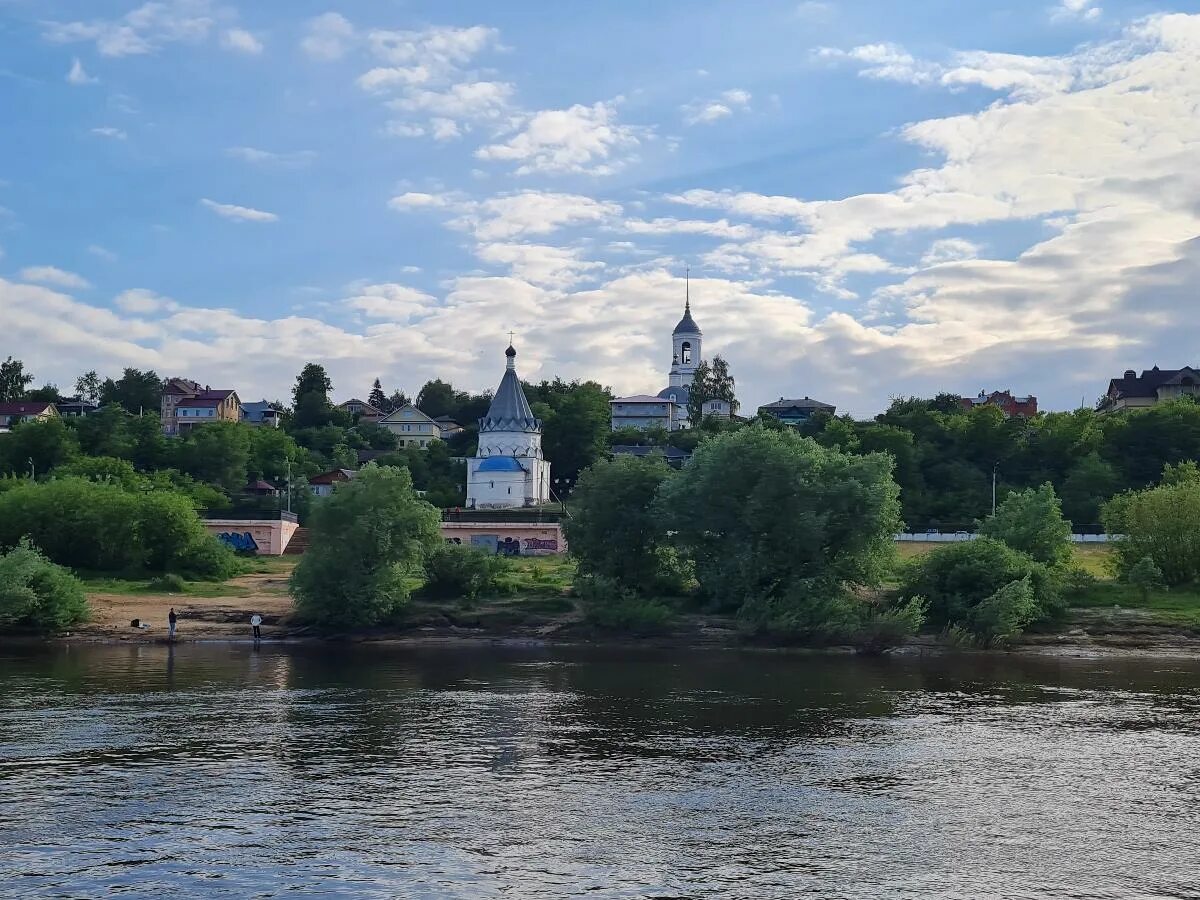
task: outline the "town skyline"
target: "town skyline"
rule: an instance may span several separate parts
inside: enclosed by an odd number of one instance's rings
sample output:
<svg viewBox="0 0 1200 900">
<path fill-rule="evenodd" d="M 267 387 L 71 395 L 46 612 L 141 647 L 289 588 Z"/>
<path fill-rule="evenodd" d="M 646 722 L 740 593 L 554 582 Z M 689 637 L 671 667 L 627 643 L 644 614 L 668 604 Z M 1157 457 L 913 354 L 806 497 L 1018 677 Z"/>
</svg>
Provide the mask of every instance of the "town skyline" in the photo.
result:
<svg viewBox="0 0 1200 900">
<path fill-rule="evenodd" d="M 936 1 L 906 12 L 875 1 L 761 3 L 731 19 L 721 4 L 664 3 L 652 11 L 610 8 L 572 16 L 470 3 L 379 8 L 367 2 L 221 5 L 201 0 L 82 2 L 5 3 L 0 39 L 15 140 L 0 148 L 0 350 L 64 392 L 88 368 L 116 377 L 125 365 L 237 388 L 244 400 L 287 399 L 296 371 L 309 360 L 328 368 L 338 400 L 364 396 L 375 377 L 412 395 L 433 377 L 477 393 L 494 388 L 494 362 L 515 331 L 523 379 L 594 380 L 625 396 L 661 383 L 671 363 L 663 344 L 685 301 L 685 268 L 707 355 L 728 359 L 744 407 L 807 395 L 860 418 L 882 411 L 892 396 L 1003 390 L 1036 395 L 1044 411 L 1091 406 L 1122 371 L 1193 366 L 1198 327 L 1176 315 L 1193 297 L 1200 215 L 1186 203 L 1197 177 L 1187 149 L 1200 139 L 1200 18 L 1194 4 L 1070 0 L 998 3 L 965 19 Z M 44 203 L 55 191 L 72 205 Z"/>
</svg>

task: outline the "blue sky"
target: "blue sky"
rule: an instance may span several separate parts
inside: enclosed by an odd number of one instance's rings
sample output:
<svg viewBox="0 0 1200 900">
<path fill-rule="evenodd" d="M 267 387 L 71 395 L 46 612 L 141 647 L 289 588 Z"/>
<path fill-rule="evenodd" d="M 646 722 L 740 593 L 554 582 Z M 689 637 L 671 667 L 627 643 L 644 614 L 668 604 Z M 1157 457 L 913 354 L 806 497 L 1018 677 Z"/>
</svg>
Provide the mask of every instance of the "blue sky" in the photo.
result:
<svg viewBox="0 0 1200 900">
<path fill-rule="evenodd" d="M 1200 73 L 1200 4 L 1057 0 L 1024 3 L 892 2 L 517 4 L 439 3 L 0 0 L 0 89 L 7 137 L 0 146 L 0 353 L 21 356 L 38 377 L 66 387 L 87 367 L 109 374 L 128 364 L 236 388 L 244 399 L 283 396 L 305 360 L 325 362 L 339 397 L 365 394 L 373 377 L 411 392 L 436 375 L 479 390 L 498 380 L 506 331 L 515 330 L 524 377 L 595 378 L 626 394 L 663 387 L 687 266 L 706 351 L 727 357 L 748 408 L 784 395 L 818 397 L 856 415 L 872 415 L 893 395 L 1002 388 L 1038 394 L 1045 409 L 1089 403 L 1124 368 L 1196 364 L 1195 304 Z"/>
</svg>

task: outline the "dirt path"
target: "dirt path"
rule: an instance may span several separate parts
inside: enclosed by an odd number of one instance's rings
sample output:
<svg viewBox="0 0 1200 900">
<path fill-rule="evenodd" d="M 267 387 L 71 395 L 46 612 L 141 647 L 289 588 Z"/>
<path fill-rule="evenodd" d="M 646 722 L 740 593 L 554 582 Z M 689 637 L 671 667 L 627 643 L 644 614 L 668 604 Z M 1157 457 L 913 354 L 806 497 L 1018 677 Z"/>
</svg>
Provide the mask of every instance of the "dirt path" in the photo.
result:
<svg viewBox="0 0 1200 900">
<path fill-rule="evenodd" d="M 130 594 L 90 593 L 88 597 L 92 612 L 91 621 L 73 630 L 72 637 L 108 640 L 146 641 L 166 638 L 168 612 L 174 606 L 179 618 L 177 636 L 181 640 L 213 638 L 245 638 L 250 636 L 249 617 L 256 612 L 264 618 L 264 637 L 276 636 L 287 627 L 293 608 L 292 600 L 287 591 L 287 577 L 277 574 L 251 574 L 232 579 L 224 585 L 231 590 L 228 596 L 200 597 L 187 594 Z M 148 628 L 136 628 L 130 624 L 135 619 L 147 624 Z"/>
</svg>

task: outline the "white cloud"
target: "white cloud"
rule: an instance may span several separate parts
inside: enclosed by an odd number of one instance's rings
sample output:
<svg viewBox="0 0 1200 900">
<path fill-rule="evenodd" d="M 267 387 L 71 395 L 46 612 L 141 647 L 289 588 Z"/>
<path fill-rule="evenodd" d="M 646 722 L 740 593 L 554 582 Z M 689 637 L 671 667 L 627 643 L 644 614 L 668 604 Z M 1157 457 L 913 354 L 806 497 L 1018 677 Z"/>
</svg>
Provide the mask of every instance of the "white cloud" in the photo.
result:
<svg viewBox="0 0 1200 900">
<path fill-rule="evenodd" d="M 146 315 L 158 312 L 168 312 L 178 310 L 180 305 L 173 300 L 146 289 L 129 289 L 116 296 L 113 302 L 123 312 L 139 315 Z"/>
<path fill-rule="evenodd" d="M 974 242 L 960 238 L 947 238 L 934 241 L 922 257 L 921 262 L 922 267 L 929 267 L 945 263 L 957 262 L 976 258 L 980 250 L 979 245 Z"/>
<path fill-rule="evenodd" d="M 233 147 L 226 150 L 226 156 L 252 164 L 269 167 L 298 168 L 309 164 L 316 159 L 317 154 L 313 151 L 305 150 L 301 151 L 279 152 L 268 151 L 251 147 Z"/>
<path fill-rule="evenodd" d="M 87 247 L 87 252 L 96 257 L 110 263 L 117 261 L 118 257 L 115 253 L 100 245 L 92 244 Z"/>
<path fill-rule="evenodd" d="M 673 234 L 701 235 L 731 240 L 746 240 L 758 233 L 754 227 L 744 224 L 731 224 L 726 218 L 715 221 L 683 220 L 671 217 L 660 217 L 650 221 L 635 219 L 626 220 L 622 225 L 626 230 L 634 234 L 662 235 Z"/>
<path fill-rule="evenodd" d="M 207 38 L 215 21 L 209 0 L 158 0 L 145 3 L 118 19 L 45 23 L 43 37 L 50 42 L 63 44 L 85 42 L 93 42 L 101 55 L 115 57 L 154 53 L 166 44 L 181 42 L 195 43 Z"/>
<path fill-rule="evenodd" d="M 21 269 L 20 276 L 23 280 L 29 282 L 35 282 L 71 290 L 83 290 L 91 287 L 90 283 L 80 275 L 51 266 L 34 266 Z"/>
<path fill-rule="evenodd" d="M 407 138 L 420 137 L 426 135 L 426 129 L 420 125 L 404 122 L 389 122 L 384 129 L 384 133 L 389 136 Z"/>
<path fill-rule="evenodd" d="M 262 43 L 255 35 L 248 31 L 240 28 L 232 28 L 225 31 L 220 42 L 224 48 L 237 52 L 249 55 L 256 55 L 261 54 L 264 48 Z"/>
<path fill-rule="evenodd" d="M 127 139 L 127 135 L 124 130 L 111 126 L 96 127 L 91 129 L 91 133 L 98 136 L 123 141 Z"/>
<path fill-rule="evenodd" d="M 579 250 L 538 244 L 510 243 L 484 243 L 476 248 L 476 255 L 483 261 L 507 266 L 513 276 L 543 287 L 561 289 L 572 287 L 592 273 L 605 268 L 603 262 L 583 260 Z"/>
<path fill-rule="evenodd" d="M 80 86 L 98 83 L 99 79 L 88 75 L 79 58 L 75 57 L 73 60 L 72 65 L 66 77 L 67 82 L 73 85 Z"/>
<path fill-rule="evenodd" d="M 618 123 L 616 113 L 617 101 L 595 103 L 591 107 L 578 104 L 564 110 L 544 110 L 530 115 L 525 121 L 520 132 L 507 141 L 482 147 L 474 154 L 480 159 L 518 163 L 517 174 L 546 173 L 582 173 L 596 175 L 608 175 L 620 169 L 628 160 L 623 154 L 630 152 L 639 145 L 639 129 Z"/>
<path fill-rule="evenodd" d="M 348 19 L 335 12 L 329 12 L 310 19 L 306 27 L 307 32 L 300 44 L 302 51 L 312 59 L 322 61 L 335 61 L 345 55 L 356 36 L 354 27 Z"/>
<path fill-rule="evenodd" d="M 391 283 L 365 285 L 357 290 L 355 295 L 342 301 L 343 305 L 350 309 L 360 312 L 370 318 L 390 321 L 399 323 L 408 321 L 415 315 L 432 308 L 436 302 L 433 297 L 419 290 L 403 285 Z"/>
<path fill-rule="evenodd" d="M 497 120 L 507 111 L 514 90 L 513 86 L 507 83 L 482 81 L 478 82 L 460 82 L 440 91 L 428 90 L 416 90 L 408 92 L 405 96 L 389 103 L 390 108 L 399 111 L 423 113 L 444 118 L 475 120 Z"/>
<path fill-rule="evenodd" d="M 866 77 L 917 84 L 929 83 L 935 79 L 940 69 L 934 64 L 918 60 L 898 45 L 889 42 L 857 46 L 848 51 L 828 47 L 819 48 L 816 52 L 817 58 L 830 59 L 846 59 L 865 64 L 859 73 Z"/>
<path fill-rule="evenodd" d="M 1102 14 L 1102 9 L 1095 0 L 1060 0 L 1059 4 L 1051 9 L 1051 18 L 1056 19 L 1077 19 L 1087 21 L 1097 20 Z"/>
<path fill-rule="evenodd" d="M 462 136 L 457 123 L 453 119 L 443 118 L 433 118 L 430 123 L 432 136 L 438 141 L 453 140 Z"/>
<path fill-rule="evenodd" d="M 454 205 L 455 201 L 448 196 L 421 192 L 408 192 L 393 198 L 388 202 L 391 208 L 400 211 L 416 208 L 443 208 Z"/>
<path fill-rule="evenodd" d="M 567 227 L 610 222 L 623 211 L 618 204 L 581 195 L 536 191 L 523 191 L 515 193 L 498 195 L 482 201 L 471 200 L 458 193 L 434 194 L 419 192 L 409 192 L 393 198 L 389 203 L 390 208 L 402 212 L 425 209 L 441 209 L 456 215 L 447 223 L 453 228 L 470 233 L 481 242 L 505 242 L 528 235 L 543 235 Z"/>
<path fill-rule="evenodd" d="M 280 218 L 276 214 L 244 206 L 219 203 L 206 198 L 199 201 L 201 205 L 222 217 L 236 221 L 265 222 L 274 222 Z"/>
<path fill-rule="evenodd" d="M 706 100 L 696 100 L 682 107 L 685 123 L 689 125 L 708 124 L 733 115 L 735 112 L 750 111 L 751 93 L 741 89 L 732 89 L 723 92 L 714 99 Z"/>
</svg>

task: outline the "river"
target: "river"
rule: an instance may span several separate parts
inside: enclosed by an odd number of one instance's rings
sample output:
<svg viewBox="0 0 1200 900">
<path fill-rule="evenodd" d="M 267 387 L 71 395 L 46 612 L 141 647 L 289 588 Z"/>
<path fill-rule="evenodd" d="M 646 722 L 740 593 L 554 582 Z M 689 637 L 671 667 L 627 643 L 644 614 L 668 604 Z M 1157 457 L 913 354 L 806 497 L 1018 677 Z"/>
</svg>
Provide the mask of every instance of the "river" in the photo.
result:
<svg viewBox="0 0 1200 900">
<path fill-rule="evenodd" d="M 1200 664 L 1173 660 L 1080 661 L 1014 657 L 858 658 L 733 651 L 274 646 L 182 644 L 173 649 L 154 645 L 0 646 L 0 895 L 16 897 L 439 897 L 1022 898 L 1195 897 L 1200 895 Z"/>
</svg>

